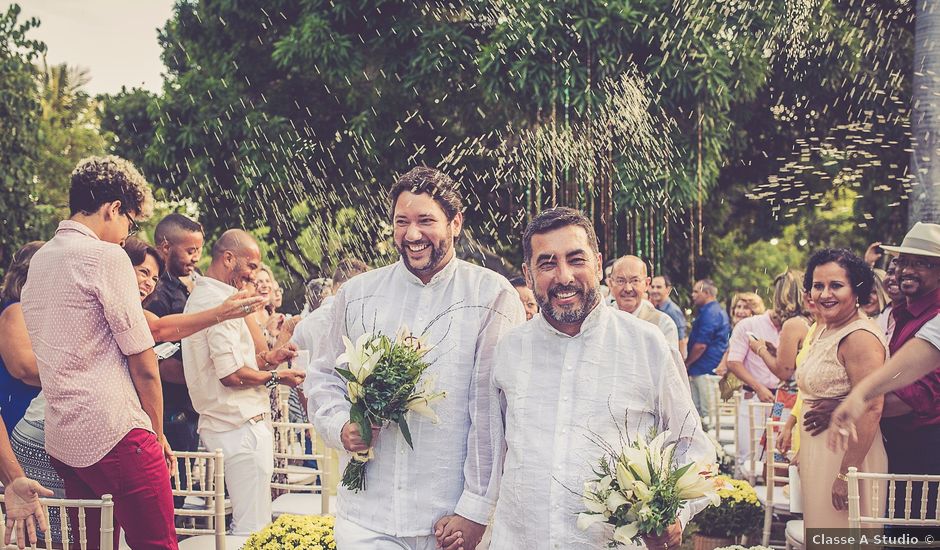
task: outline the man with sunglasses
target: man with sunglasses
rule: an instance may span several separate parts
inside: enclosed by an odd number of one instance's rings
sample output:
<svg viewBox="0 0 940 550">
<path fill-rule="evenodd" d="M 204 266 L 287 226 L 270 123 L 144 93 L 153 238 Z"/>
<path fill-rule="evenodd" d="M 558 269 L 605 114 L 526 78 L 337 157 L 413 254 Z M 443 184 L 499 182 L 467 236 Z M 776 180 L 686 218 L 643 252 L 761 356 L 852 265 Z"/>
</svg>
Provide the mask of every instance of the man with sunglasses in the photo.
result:
<svg viewBox="0 0 940 550">
<path fill-rule="evenodd" d="M 53 466 L 65 482 L 66 496 L 71 499 L 97 499 L 106 494 L 114 495 L 114 547 L 121 527 L 131 548 L 177 549 L 169 468 L 175 461 L 163 433 L 163 400 L 153 338 L 141 306 L 137 281 L 130 260 L 120 245 L 136 230 L 136 220 L 150 217 L 154 203 L 149 185 L 130 162 L 113 156 L 88 158 L 80 162 L 72 174 L 69 196 L 70 218 L 60 223 L 53 238 L 34 255 L 20 301 L 48 403 L 45 420 L 46 448 Z M 87 535 L 89 547 L 98 548 L 100 512 L 88 510 Z M 71 517 L 73 532 L 77 532 L 76 517 Z"/>
</svg>

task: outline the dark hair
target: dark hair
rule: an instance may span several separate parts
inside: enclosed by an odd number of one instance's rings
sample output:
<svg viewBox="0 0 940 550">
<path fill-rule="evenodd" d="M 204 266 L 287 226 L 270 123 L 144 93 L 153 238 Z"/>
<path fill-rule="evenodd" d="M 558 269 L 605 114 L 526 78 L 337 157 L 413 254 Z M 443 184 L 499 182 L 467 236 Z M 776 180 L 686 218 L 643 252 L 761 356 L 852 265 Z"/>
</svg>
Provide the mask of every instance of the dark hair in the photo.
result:
<svg viewBox="0 0 940 550">
<path fill-rule="evenodd" d="M 199 223 L 181 214 L 175 213 L 171 213 L 164 217 L 157 225 L 154 232 L 154 241 L 157 246 L 161 246 L 164 241 L 173 244 L 173 238 L 177 232 L 196 233 L 204 233 L 203 226 Z"/>
<path fill-rule="evenodd" d="M 140 221 L 152 216 L 153 206 L 153 199 L 149 184 L 130 161 L 111 155 L 100 157 L 90 157 L 80 161 L 72 173 L 69 194 L 69 204 L 71 215 L 81 213 L 90 215 L 94 213 L 104 204 L 121 200 L 121 214 L 135 213 Z"/>
<path fill-rule="evenodd" d="M 514 287 L 518 288 L 519 287 L 528 287 L 526 280 L 521 276 L 517 276 L 509 279 L 510 284 Z"/>
<path fill-rule="evenodd" d="M 583 228 L 587 234 L 588 240 L 594 252 L 599 253 L 599 247 L 595 231 L 592 223 L 581 211 L 565 207 L 555 207 L 541 212 L 531 221 L 524 232 L 523 243 L 524 260 L 527 265 L 531 260 L 532 253 L 531 242 L 533 235 L 546 233 L 556 229 L 572 225 Z"/>
<path fill-rule="evenodd" d="M 124 249 L 130 259 L 133 266 L 141 265 L 145 260 L 148 255 L 154 258 L 158 266 L 158 276 L 163 274 L 165 266 L 164 262 L 157 250 L 152 246 L 142 240 L 132 237 L 125 239 Z"/>
<path fill-rule="evenodd" d="M 369 271 L 368 265 L 357 258 L 345 258 L 339 262 L 333 273 L 332 280 L 333 287 L 344 283 L 356 275 Z"/>
<path fill-rule="evenodd" d="M 31 241 L 23 246 L 13 254 L 11 264 L 4 277 L 0 289 L 0 301 L 5 302 L 19 302 L 22 289 L 26 281 L 30 263 L 32 256 L 46 243 L 43 241 Z"/>
<path fill-rule="evenodd" d="M 826 248 L 815 252 L 809 260 L 804 277 L 803 285 L 806 292 L 810 292 L 812 287 L 814 270 L 821 265 L 834 262 L 846 271 L 851 287 L 857 298 L 859 305 L 868 305 L 871 299 L 871 295 L 874 284 L 874 273 L 871 267 L 862 259 L 847 249 L 832 249 Z"/>
<path fill-rule="evenodd" d="M 664 279 L 664 283 L 666 287 L 673 287 L 671 279 L 668 275 L 664 274 L 659 274 L 661 275 L 654 275 L 652 278 L 660 277 Z"/>
<path fill-rule="evenodd" d="M 395 205 L 401 193 L 407 191 L 417 194 L 426 194 L 435 200 L 445 213 L 448 221 L 452 221 L 458 213 L 463 212 L 463 203 L 459 191 L 459 186 L 452 178 L 440 171 L 429 167 L 415 167 L 400 177 L 391 189 L 389 194 L 390 206 L 390 215 L 394 216 Z"/>
</svg>

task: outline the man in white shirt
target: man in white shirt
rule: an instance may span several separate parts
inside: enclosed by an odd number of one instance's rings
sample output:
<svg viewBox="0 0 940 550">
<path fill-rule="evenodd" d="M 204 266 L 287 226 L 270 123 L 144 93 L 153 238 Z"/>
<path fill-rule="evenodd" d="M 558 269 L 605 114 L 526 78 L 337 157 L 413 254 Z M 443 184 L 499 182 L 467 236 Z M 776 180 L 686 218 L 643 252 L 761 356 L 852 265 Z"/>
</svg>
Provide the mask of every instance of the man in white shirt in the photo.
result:
<svg viewBox="0 0 940 550">
<path fill-rule="evenodd" d="M 354 341 L 364 333 L 378 332 L 392 337 L 404 325 L 415 335 L 425 335 L 434 347 L 424 358 L 431 365 L 425 375 L 435 377 L 437 391 L 446 391 L 446 398 L 434 405 L 441 421 L 436 425 L 422 416 L 410 415 L 408 421 L 415 449 L 410 449 L 396 426 L 382 428 L 373 441 L 374 458 L 367 463 L 367 486 L 358 493 L 339 487 L 335 539 L 341 550 L 435 550 L 441 542 L 445 550 L 473 550 L 478 544 L 495 504 L 498 463 L 494 461 L 498 415 L 491 415 L 493 398 L 487 390 L 495 345 L 509 328 L 523 322 L 525 313 L 515 290 L 503 276 L 455 258 L 454 243 L 461 230 L 463 205 L 454 180 L 436 170 L 419 166 L 402 176 L 391 189 L 390 200 L 395 244 L 401 256 L 400 262 L 356 276 L 345 284 L 336 297 L 330 331 L 317 358 L 311 362 L 307 386 L 310 416 L 318 432 L 330 446 L 345 451 L 340 468 L 344 468 L 352 453 L 366 450 L 355 423 L 350 423 L 346 383 L 335 371 L 335 360 L 344 350 L 343 335 Z"/>
<path fill-rule="evenodd" d="M 627 255 L 616 260 L 612 267 L 611 274 L 607 280 L 619 309 L 658 327 L 665 337 L 673 356 L 673 360 L 681 379 L 685 381 L 688 388 L 689 384 L 684 361 L 679 348 L 678 328 L 674 320 L 668 315 L 660 311 L 650 302 L 645 299 L 651 280 L 648 274 L 646 263 L 637 256 Z"/>
<path fill-rule="evenodd" d="M 575 209 L 557 208 L 544 211 L 531 222 L 523 237 L 524 273 L 539 302 L 541 314 L 531 321 L 508 332 L 497 347 L 492 377 L 493 402 L 499 401 L 504 422 L 503 470 L 492 528 L 492 549 L 537 550 L 556 548 L 567 550 L 595 550 L 606 547 L 612 535 L 612 527 L 581 531 L 576 527 L 577 513 L 585 510 L 580 495 L 585 482 L 595 476 L 592 469 L 604 452 L 597 439 L 619 447 L 622 433 L 632 439 L 647 436 L 651 429 L 671 432 L 677 443 L 677 463 L 715 462 L 714 448 L 703 432 L 690 396 L 672 363 L 674 357 L 661 332 L 655 326 L 611 307 L 601 305 L 599 288 L 601 257 L 592 223 Z M 644 537 L 648 548 L 678 547 L 685 524 L 707 501 L 687 502 L 670 528 L 660 537 Z"/>
<path fill-rule="evenodd" d="M 184 372 L 193 406 L 199 414 L 198 432 L 208 450 L 222 449 L 225 461 L 225 483 L 232 502 L 233 515 L 232 532 L 237 535 L 246 535 L 261 529 L 271 522 L 271 496 L 270 483 L 273 470 L 274 437 L 270 421 L 269 391 L 278 384 L 295 387 L 303 381 L 306 372 L 299 370 L 274 370 L 279 364 L 296 356 L 293 345 L 268 351 L 256 352 L 246 319 L 240 318 L 219 323 L 182 340 Z M 245 231 L 235 229 L 224 232 L 212 249 L 212 262 L 204 276 L 197 278 L 183 313 L 193 313 L 213 308 L 252 281 L 261 264 L 259 248 L 253 237 Z"/>
</svg>

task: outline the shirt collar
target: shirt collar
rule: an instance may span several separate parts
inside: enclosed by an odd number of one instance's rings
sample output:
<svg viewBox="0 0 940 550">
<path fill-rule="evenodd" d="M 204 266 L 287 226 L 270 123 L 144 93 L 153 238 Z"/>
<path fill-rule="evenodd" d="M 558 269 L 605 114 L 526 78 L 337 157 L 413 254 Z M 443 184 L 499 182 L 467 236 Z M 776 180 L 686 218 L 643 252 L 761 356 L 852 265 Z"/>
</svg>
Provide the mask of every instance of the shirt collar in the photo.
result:
<svg viewBox="0 0 940 550">
<path fill-rule="evenodd" d="M 589 332 L 594 328 L 600 325 L 607 316 L 613 314 L 612 309 L 601 302 L 599 302 L 583 321 L 579 332 L 572 336 L 559 331 L 546 320 L 542 311 L 537 315 L 537 321 L 540 327 L 550 333 L 560 337 L 573 339 L 578 338 Z"/>
<path fill-rule="evenodd" d="M 201 276 L 196 279 L 195 284 L 197 286 L 207 286 L 213 290 L 219 292 L 223 292 L 230 295 L 236 292 L 236 288 L 228 284 L 208 276 Z"/>
<path fill-rule="evenodd" d="M 458 259 L 455 254 L 442 270 L 435 274 L 429 282 L 425 285 L 420 278 L 410 271 L 405 264 L 403 259 L 399 259 L 400 269 L 404 274 L 405 279 L 410 283 L 425 287 L 433 287 L 450 280 L 455 272 L 457 267 Z"/>
<path fill-rule="evenodd" d="M 56 234 L 61 232 L 74 231 L 86 236 L 90 237 L 96 240 L 100 240 L 100 237 L 90 228 L 82 223 L 71 220 L 61 220 L 56 230 Z"/>
<path fill-rule="evenodd" d="M 907 311 L 912 317 L 917 318 L 926 312 L 930 307 L 940 303 L 940 288 L 939 288 L 913 301 L 909 302 L 904 306 L 899 307 L 898 309 L 906 309 Z"/>
</svg>

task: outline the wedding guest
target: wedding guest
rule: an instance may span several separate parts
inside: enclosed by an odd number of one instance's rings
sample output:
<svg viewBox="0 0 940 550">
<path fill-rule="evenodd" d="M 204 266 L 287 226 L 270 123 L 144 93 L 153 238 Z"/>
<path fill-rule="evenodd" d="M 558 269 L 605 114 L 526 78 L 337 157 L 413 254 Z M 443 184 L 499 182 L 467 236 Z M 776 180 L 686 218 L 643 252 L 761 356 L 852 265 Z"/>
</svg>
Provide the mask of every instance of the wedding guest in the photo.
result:
<svg viewBox="0 0 940 550">
<path fill-rule="evenodd" d="M 515 277 L 510 279 L 510 283 L 515 288 L 519 295 L 520 300 L 525 310 L 527 320 L 531 320 L 538 312 L 538 306 L 532 291 L 527 285 L 526 280 L 522 277 Z"/>
<path fill-rule="evenodd" d="M 876 320 L 877 324 L 882 328 L 889 342 L 893 334 L 895 327 L 895 321 L 892 313 L 893 309 L 902 305 L 906 304 L 907 298 L 901 290 L 897 274 L 897 256 L 892 256 L 888 263 L 883 280 L 884 289 L 889 301 L 887 306 L 883 310 Z"/>
<path fill-rule="evenodd" d="M 660 367 L 672 361 L 672 352 L 658 328 L 619 310 L 601 305 L 599 285 L 601 259 L 593 226 L 580 212 L 567 208 L 555 208 L 541 212 L 528 226 L 523 237 L 524 273 L 538 300 L 541 313 L 533 321 L 510 330 L 497 346 L 492 376 L 491 415 L 502 419 L 495 434 L 505 441 L 497 460 L 504 468 L 495 470 L 489 484 L 501 486 L 492 527 L 492 549 L 540 549 L 592 550 L 606 547 L 610 532 L 603 529 L 583 531 L 576 527 L 578 514 L 584 507 L 579 491 L 595 473 L 593 469 L 604 448 L 597 440 L 619 447 L 624 435 L 632 439 L 648 436 L 651 430 L 670 431 L 677 444 L 677 464 L 714 462 L 714 448 L 703 431 L 689 393 L 675 390 L 682 383 L 676 369 Z M 687 523 L 708 501 L 688 501 L 664 534 L 643 537 L 648 549 L 677 548 Z"/>
<path fill-rule="evenodd" d="M 658 310 L 645 297 L 650 284 L 646 263 L 640 258 L 636 256 L 624 256 L 614 261 L 611 270 L 611 274 L 607 281 L 612 293 L 617 308 L 654 325 L 662 332 L 672 352 L 674 364 L 681 380 L 688 382 L 689 378 L 679 348 L 678 328 L 670 316 Z"/>
<path fill-rule="evenodd" d="M 300 317 L 304 317 L 311 312 L 317 310 L 325 299 L 332 294 L 331 289 L 332 283 L 329 279 L 320 277 L 309 279 L 305 286 L 305 306 Z"/>
<path fill-rule="evenodd" d="M 764 302 L 760 296 L 752 292 L 739 292 L 734 294 L 730 303 L 730 319 L 732 331 L 741 320 L 752 316 L 763 314 L 765 310 Z M 723 383 L 728 378 L 727 361 L 728 352 L 727 349 L 715 371 L 715 373 L 723 377 Z"/>
<path fill-rule="evenodd" d="M 649 300 L 659 310 L 670 316 L 676 324 L 678 331 L 680 351 L 685 359 L 687 353 L 688 327 L 686 317 L 681 308 L 672 301 L 670 297 L 673 289 L 672 282 L 668 275 L 663 274 L 652 277 L 648 292 Z"/>
<path fill-rule="evenodd" d="M 804 284 L 817 308 L 823 327 L 816 331 L 806 356 L 796 374 L 801 397 L 807 407 L 812 407 L 815 401 L 822 399 L 839 399 L 849 394 L 853 387 L 883 366 L 887 351 L 887 344 L 881 329 L 859 309 L 870 303 L 874 277 L 871 268 L 862 260 L 847 250 L 824 249 L 813 254 L 808 263 Z M 848 528 L 848 490 L 846 474 L 851 466 L 863 472 L 884 473 L 888 465 L 879 425 L 883 399 L 872 400 L 858 425 L 858 438 L 844 450 L 830 450 L 827 444 L 828 434 L 810 434 L 804 426 L 800 435 L 800 474 L 803 488 L 804 528 Z M 870 484 L 860 484 L 861 515 L 865 516 L 880 515 L 881 509 L 871 509 Z"/>
<path fill-rule="evenodd" d="M 16 535 L 17 548 L 24 549 L 27 543 L 35 547 L 37 543 L 36 524 L 41 531 L 48 531 L 48 524 L 39 496 L 51 496 L 52 492 L 33 480 L 26 477 L 15 457 L 10 446 L 5 425 L 0 418 L 0 483 L 4 490 L 4 510 L 6 517 L 6 530 L 3 541 L 5 547 L 11 544 L 12 536 Z"/>
<path fill-rule="evenodd" d="M 226 487 L 231 498 L 233 514 L 232 532 L 238 535 L 249 534 L 261 529 L 271 521 L 271 498 L 270 483 L 273 470 L 274 435 L 270 423 L 269 391 L 279 384 L 295 387 L 303 381 L 305 372 L 292 369 L 274 371 L 280 363 L 293 359 L 297 354 L 293 346 L 257 351 L 246 319 L 227 320 L 183 338 L 183 362 L 190 395 L 199 417 L 198 432 L 208 449 L 222 449 L 226 468 Z M 253 237 L 245 231 L 232 229 L 223 233 L 212 248 L 212 261 L 204 276 L 197 279 L 184 311 L 188 314 L 202 312 L 215 307 L 252 282 L 261 265 L 259 248 Z"/>
<path fill-rule="evenodd" d="M 144 304 L 145 309 L 151 312 L 158 318 L 182 313 L 191 290 L 197 262 L 202 258 L 204 235 L 202 225 L 181 214 L 171 213 L 160 220 L 155 229 L 154 241 L 164 266 L 154 291 Z M 172 356 L 159 361 L 162 388 L 164 399 L 164 431 L 171 448 L 180 451 L 196 451 L 199 444 L 197 429 L 198 417 L 190 400 L 183 369 L 181 350 L 177 350 Z M 170 338 L 173 343 L 180 344 L 180 337 Z M 125 251 L 131 250 L 125 245 Z"/>
<path fill-rule="evenodd" d="M 779 336 L 779 345 L 774 347 L 768 342 L 759 338 L 751 338 L 749 344 L 752 352 L 756 353 L 774 375 L 782 381 L 789 381 L 793 378 L 796 367 L 796 358 L 810 329 L 811 316 L 810 311 L 814 309 L 810 292 L 804 292 L 800 312 L 783 322 Z M 798 278 L 804 277 L 804 273 L 794 271 L 794 276 Z"/>
<path fill-rule="evenodd" d="M 38 481 L 50 490 L 56 498 L 65 498 L 65 484 L 53 468 L 45 449 L 45 421 L 46 399 L 41 392 L 30 403 L 23 417 L 9 435 L 13 451 L 29 477 Z M 244 292 L 235 294 L 216 308 L 193 314 L 170 314 L 160 318 L 150 311 L 144 311 L 150 330 L 156 342 L 182 338 L 224 320 L 244 317 L 262 305 L 263 299 L 259 297 L 249 297 Z M 156 249 L 137 239 L 130 237 L 125 241 L 124 248 L 134 268 L 141 302 L 145 302 L 151 297 L 158 280 L 162 280 L 163 266 L 162 256 Z M 54 544 L 62 542 L 57 508 L 50 508 L 50 534 Z M 183 499 L 175 500 L 177 506 L 183 506 Z M 181 471 L 178 475 L 185 476 L 187 472 Z"/>
<path fill-rule="evenodd" d="M 691 384 L 693 402 L 701 417 L 709 416 L 712 407 L 711 398 L 712 377 L 728 347 L 728 341 L 730 334 L 730 320 L 722 307 L 717 301 L 718 287 L 709 279 L 702 279 L 693 284 L 692 301 L 696 309 L 696 316 L 693 321 L 691 333 L 689 337 L 689 352 L 684 364 Z"/>
<path fill-rule="evenodd" d="M 331 447 L 345 451 L 339 468 L 344 468 L 352 453 L 368 450 L 351 419 L 345 380 L 335 371 L 335 359 L 344 351 L 343 336 L 355 341 L 369 330 L 392 335 L 405 325 L 415 335 L 426 335 L 435 346 L 425 357 L 431 366 L 426 374 L 436 377 L 436 390 L 446 391 L 446 398 L 435 405 L 440 421 L 436 426 L 423 416 L 408 418 L 414 446 L 411 450 L 396 428 L 383 428 L 373 441 L 374 458 L 370 461 L 368 489 L 356 493 L 340 486 L 335 531 L 337 546 L 345 550 L 434 549 L 441 543 L 446 550 L 473 550 L 480 540 L 495 503 L 496 487 L 492 480 L 500 465 L 494 458 L 499 441 L 493 437 L 499 420 L 492 415 L 493 399 L 486 390 L 492 366 L 494 346 L 508 329 L 526 319 L 517 293 L 502 275 L 455 258 L 454 244 L 462 229 L 464 207 L 455 181 L 438 170 L 419 166 L 402 175 L 391 189 L 389 200 L 395 245 L 401 257 L 397 263 L 356 276 L 345 284 L 334 301 L 330 330 L 310 368 L 309 407 L 317 431 Z"/>
<path fill-rule="evenodd" d="M 131 261 L 119 245 L 137 229 L 137 220 L 149 217 L 154 204 L 149 186 L 132 164 L 115 156 L 89 158 L 80 162 L 72 174 L 69 195 L 70 219 L 60 222 L 54 237 L 33 256 L 27 281 L 21 294 L 23 314 L 36 357 L 48 407 L 45 416 L 46 446 L 53 466 L 64 480 L 68 498 L 97 499 L 107 492 L 114 496 L 115 547 L 120 526 L 130 547 L 177 549 L 169 474 L 173 456 L 163 434 L 163 401 L 153 339 L 142 307 Z M 90 509 L 87 536 L 91 547 L 98 547 L 100 513 Z M 133 472 L 117 466 L 133 459 Z M 72 516 L 73 526 L 77 528 L 77 516 Z"/>
<path fill-rule="evenodd" d="M 883 278 L 886 274 L 886 272 L 877 269 L 873 270 L 874 276 L 874 282 L 870 299 L 867 305 L 862 308 L 863 313 L 878 324 L 878 320 L 883 311 L 889 305 L 888 297 L 883 282 Z"/>
<path fill-rule="evenodd" d="M 773 403 L 775 399 L 775 391 L 781 380 L 771 371 L 757 353 L 751 350 L 749 341 L 754 338 L 777 347 L 783 323 L 790 318 L 799 314 L 802 310 L 802 283 L 796 273 L 789 270 L 774 280 L 773 310 L 740 320 L 734 328 L 730 339 L 727 362 L 728 370 L 741 380 L 744 393 L 738 412 L 739 426 L 749 426 L 750 402 L 757 400 L 767 403 Z M 738 432 L 737 451 L 737 464 L 744 464 L 750 455 L 751 450 L 749 430 L 741 428 Z"/>
<path fill-rule="evenodd" d="M 15 426 L 24 413 L 30 402 L 39 392 L 40 383 L 38 367 L 29 338 L 20 303 L 20 293 L 25 282 L 31 259 L 44 243 L 43 241 L 33 241 L 25 245 L 16 252 L 0 287 L 0 415 L 6 425 Z"/>
</svg>

